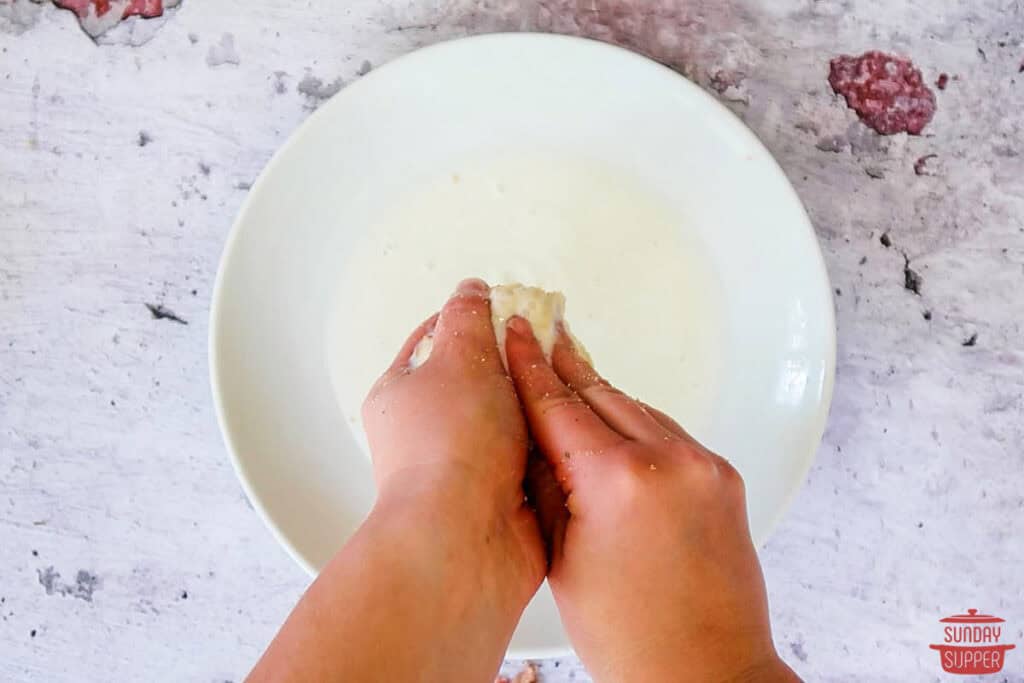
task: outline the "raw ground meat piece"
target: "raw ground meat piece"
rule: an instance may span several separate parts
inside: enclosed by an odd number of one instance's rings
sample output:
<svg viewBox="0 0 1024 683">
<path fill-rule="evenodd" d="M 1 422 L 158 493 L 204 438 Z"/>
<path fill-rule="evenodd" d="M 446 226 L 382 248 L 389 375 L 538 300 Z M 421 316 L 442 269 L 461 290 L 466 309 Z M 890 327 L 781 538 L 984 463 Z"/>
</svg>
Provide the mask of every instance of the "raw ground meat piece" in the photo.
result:
<svg viewBox="0 0 1024 683">
<path fill-rule="evenodd" d="M 936 81 L 935 86 L 940 90 L 945 90 L 949 79 L 948 74 L 944 73 L 940 73 Z"/>
<path fill-rule="evenodd" d="M 118 25 L 127 18 L 136 16 L 146 20 L 163 16 L 168 9 L 179 6 L 182 0 L 52 0 L 56 6 L 71 11 L 78 17 L 79 23 L 84 32 L 94 40 Z"/>
<path fill-rule="evenodd" d="M 71 10 L 80 18 L 88 16 L 90 6 L 94 8 L 96 18 L 107 14 L 111 9 L 111 0 L 54 0 L 55 4 L 60 7 Z M 138 15 L 148 18 L 161 16 L 163 12 L 163 0 L 131 0 L 124 9 L 121 18 Z"/>
<path fill-rule="evenodd" d="M 841 55 L 830 60 L 829 83 L 834 91 L 844 97 L 848 105 L 855 110 L 862 121 L 880 134 L 889 135 L 902 132 L 918 135 L 932 118 L 936 108 L 935 95 L 924 83 L 920 70 L 914 67 L 911 60 L 876 51 L 869 51 L 857 57 Z"/>
</svg>

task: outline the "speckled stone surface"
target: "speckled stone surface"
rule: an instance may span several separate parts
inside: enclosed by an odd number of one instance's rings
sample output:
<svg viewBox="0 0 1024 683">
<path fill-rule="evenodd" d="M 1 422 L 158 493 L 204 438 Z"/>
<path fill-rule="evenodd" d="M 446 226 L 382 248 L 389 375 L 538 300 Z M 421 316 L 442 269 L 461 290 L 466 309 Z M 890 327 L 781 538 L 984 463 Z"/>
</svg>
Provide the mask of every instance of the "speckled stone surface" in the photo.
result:
<svg viewBox="0 0 1024 683">
<path fill-rule="evenodd" d="M 423 45 L 474 32 L 535 29 L 584 34 L 642 50 L 680 70 L 724 100 L 770 147 L 809 208 L 836 291 L 839 332 L 838 377 L 829 428 L 808 482 L 763 553 L 778 649 L 809 681 L 946 681 L 928 644 L 939 638 L 939 618 L 974 607 L 1006 618 L 1004 642 L 1016 642 L 1000 680 L 1024 681 L 1024 152 L 1023 7 L 1016 1 L 793 0 L 701 3 L 660 0 L 457 0 L 284 3 L 267 0 L 187 0 L 159 20 L 129 20 L 93 42 L 66 11 L 27 0 L 0 0 L 0 568 L 0 679 L 63 681 L 157 680 L 240 681 L 308 581 L 274 541 L 244 499 L 224 452 L 214 419 L 207 378 L 206 342 L 210 289 L 226 232 L 252 181 L 277 147 L 326 98 L 378 64 Z M 951 77 L 924 135 L 881 138 L 864 128 L 826 84 L 829 57 L 876 48 L 910 56 L 931 83 L 943 72 Z M 540 674 L 547 683 L 590 680 L 575 659 L 541 662 Z M 187 323 L 155 318 L 145 304 L 162 306 Z M 922 175 L 914 162 L 930 153 Z"/>
</svg>

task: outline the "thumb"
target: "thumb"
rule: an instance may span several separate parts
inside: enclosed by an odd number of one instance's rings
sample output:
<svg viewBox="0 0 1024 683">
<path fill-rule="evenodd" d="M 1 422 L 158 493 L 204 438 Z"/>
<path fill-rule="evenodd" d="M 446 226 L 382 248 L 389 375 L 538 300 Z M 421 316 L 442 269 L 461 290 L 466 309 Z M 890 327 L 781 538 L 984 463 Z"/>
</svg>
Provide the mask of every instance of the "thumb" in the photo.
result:
<svg viewBox="0 0 1024 683">
<path fill-rule="evenodd" d="M 440 311 L 434 334 L 434 346 L 431 357 L 437 356 L 442 363 L 450 363 L 466 371 L 472 369 L 494 374 L 506 374 L 498 351 L 491 316 L 488 285 L 480 279 L 468 279 L 460 282 L 452 296 Z"/>
</svg>

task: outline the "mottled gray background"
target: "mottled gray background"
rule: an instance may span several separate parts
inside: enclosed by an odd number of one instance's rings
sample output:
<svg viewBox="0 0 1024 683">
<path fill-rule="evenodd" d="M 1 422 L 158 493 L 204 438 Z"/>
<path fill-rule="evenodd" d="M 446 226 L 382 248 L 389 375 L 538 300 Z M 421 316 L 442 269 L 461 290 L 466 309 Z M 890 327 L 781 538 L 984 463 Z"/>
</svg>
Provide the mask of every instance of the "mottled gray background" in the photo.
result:
<svg viewBox="0 0 1024 683">
<path fill-rule="evenodd" d="M 589 35 L 639 49 L 685 73 L 727 103 L 770 147 L 809 208 L 836 291 L 839 331 L 838 377 L 829 428 L 808 482 L 763 554 L 779 651 L 810 681 L 944 681 L 930 644 L 939 636 L 938 618 L 973 607 L 1005 617 L 1006 639 L 1024 649 L 1024 377 L 1024 143 L 1022 139 L 1024 10 L 1019 0 L 930 1 L 806 0 L 704 2 L 653 0 L 506 0 L 286 2 L 267 0 L 187 0 L 160 19 L 127 21 L 92 42 L 69 12 L 26 0 L 0 1 L 0 680 L 241 680 L 308 581 L 248 507 L 230 467 L 213 417 L 205 361 L 210 287 L 227 230 L 251 182 L 277 147 L 326 98 L 377 65 L 414 48 L 469 33 L 531 29 Z M 874 47 L 911 56 L 931 83 L 941 71 L 953 76 L 924 135 L 880 138 L 862 126 L 825 83 L 829 57 Z M 540 663 L 544 682 L 587 681 L 575 659 Z M 1011 651 L 1001 681 L 1024 681 L 1024 650 Z M 153 317 L 144 304 L 164 306 L 188 324 Z M 907 269 L 921 277 L 919 294 L 906 289 Z M 914 174 L 914 161 L 934 153 L 925 175 Z"/>
</svg>

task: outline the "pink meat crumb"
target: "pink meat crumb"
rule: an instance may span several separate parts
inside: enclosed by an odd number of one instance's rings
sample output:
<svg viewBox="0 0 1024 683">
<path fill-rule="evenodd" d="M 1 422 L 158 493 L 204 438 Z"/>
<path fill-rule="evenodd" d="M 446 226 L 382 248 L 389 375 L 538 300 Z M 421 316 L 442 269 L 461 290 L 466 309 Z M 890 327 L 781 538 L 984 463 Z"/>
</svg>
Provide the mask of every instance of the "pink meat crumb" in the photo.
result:
<svg viewBox="0 0 1024 683">
<path fill-rule="evenodd" d="M 512 680 L 506 677 L 499 677 L 494 683 L 539 683 L 536 666 L 532 662 L 527 664 Z"/>
<path fill-rule="evenodd" d="M 930 159 L 937 158 L 938 154 L 928 154 L 918 158 L 913 165 L 913 169 L 916 175 L 920 176 L 929 175 L 935 175 L 933 169 L 929 167 L 928 163 Z"/>
<path fill-rule="evenodd" d="M 936 96 L 924 83 L 921 72 L 909 60 L 877 51 L 869 51 L 857 57 L 844 55 L 833 58 L 830 63 L 829 83 L 835 92 L 843 96 L 850 107 L 855 110 L 861 120 L 880 134 L 889 135 L 902 132 L 918 135 L 932 118 L 936 108 Z"/>
</svg>

